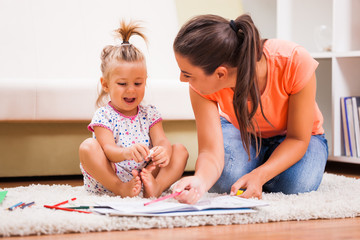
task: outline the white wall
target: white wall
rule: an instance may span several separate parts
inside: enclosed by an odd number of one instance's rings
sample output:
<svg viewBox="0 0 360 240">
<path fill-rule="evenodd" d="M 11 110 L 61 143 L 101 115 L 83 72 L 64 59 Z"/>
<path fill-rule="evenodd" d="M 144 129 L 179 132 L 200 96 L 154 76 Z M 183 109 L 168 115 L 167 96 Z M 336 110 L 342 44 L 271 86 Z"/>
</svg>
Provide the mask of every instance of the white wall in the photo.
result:
<svg viewBox="0 0 360 240">
<path fill-rule="evenodd" d="M 118 27 L 121 19 L 129 19 L 142 20 L 150 43 L 147 50 L 143 41 L 138 39 L 131 41 L 147 55 L 149 78 L 178 80 L 178 69 L 173 55 L 172 46 L 173 40 L 178 30 L 176 10 L 174 1 L 166 0 L 86 0 L 0 0 L 0 79 L 43 79 L 47 81 L 51 79 L 79 79 L 100 78 L 100 52 L 105 45 L 110 44 L 121 43 L 114 40 L 112 31 Z"/>
<path fill-rule="evenodd" d="M 242 0 L 244 13 L 250 14 L 256 26 L 260 32 L 261 37 L 270 39 L 271 38 L 276 38 L 276 8 L 277 0 Z"/>
</svg>

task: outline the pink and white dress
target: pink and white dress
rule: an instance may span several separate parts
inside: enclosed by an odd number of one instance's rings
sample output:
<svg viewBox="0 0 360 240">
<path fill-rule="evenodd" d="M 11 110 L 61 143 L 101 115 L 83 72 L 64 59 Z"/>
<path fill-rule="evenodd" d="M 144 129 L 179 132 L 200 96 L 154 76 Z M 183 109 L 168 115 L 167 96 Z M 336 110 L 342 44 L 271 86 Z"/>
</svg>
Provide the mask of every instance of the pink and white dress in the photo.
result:
<svg viewBox="0 0 360 240">
<path fill-rule="evenodd" d="M 88 126 L 88 129 L 93 132 L 93 137 L 96 138 L 94 131 L 94 127 L 103 127 L 109 129 L 113 134 L 114 140 L 117 146 L 124 147 L 129 147 L 136 143 L 143 143 L 151 149 L 152 145 L 149 133 L 151 127 L 155 124 L 162 120 L 160 113 L 157 111 L 156 107 L 149 105 L 144 106 L 140 104 L 138 107 L 138 113 L 134 116 L 125 116 L 114 108 L 110 101 L 106 106 L 99 108 L 95 113 L 91 122 Z M 120 180 L 124 182 L 130 181 L 133 177 L 131 171 L 135 169 L 142 169 L 146 163 L 145 161 L 137 163 L 135 160 L 130 159 L 115 163 L 116 173 Z M 81 164 L 79 165 L 84 176 L 84 185 L 87 191 L 94 193 L 104 193 L 111 194 L 111 192 L 105 188 L 102 184 L 97 181 L 88 173 L 84 170 Z"/>
</svg>

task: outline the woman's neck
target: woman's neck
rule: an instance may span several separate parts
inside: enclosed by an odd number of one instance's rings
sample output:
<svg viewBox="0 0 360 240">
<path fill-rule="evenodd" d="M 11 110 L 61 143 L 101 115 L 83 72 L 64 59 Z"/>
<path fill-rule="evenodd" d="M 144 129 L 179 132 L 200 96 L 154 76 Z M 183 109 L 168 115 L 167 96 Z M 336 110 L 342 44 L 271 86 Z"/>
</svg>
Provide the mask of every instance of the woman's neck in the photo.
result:
<svg viewBox="0 0 360 240">
<path fill-rule="evenodd" d="M 259 62 L 257 62 L 256 71 L 258 83 L 258 87 L 261 94 L 263 93 L 266 87 L 267 81 L 267 63 L 265 55 L 263 54 Z"/>
<path fill-rule="evenodd" d="M 257 62 L 256 67 L 256 73 L 258 82 L 257 82 L 260 93 L 261 94 L 262 94 L 266 87 L 267 79 L 267 63 L 265 55 L 263 54 L 261 59 Z M 230 74 L 232 80 L 230 83 L 230 88 L 234 90 L 235 89 L 236 81 L 237 68 L 232 68 L 230 72 L 231 72 L 231 76 Z"/>
</svg>

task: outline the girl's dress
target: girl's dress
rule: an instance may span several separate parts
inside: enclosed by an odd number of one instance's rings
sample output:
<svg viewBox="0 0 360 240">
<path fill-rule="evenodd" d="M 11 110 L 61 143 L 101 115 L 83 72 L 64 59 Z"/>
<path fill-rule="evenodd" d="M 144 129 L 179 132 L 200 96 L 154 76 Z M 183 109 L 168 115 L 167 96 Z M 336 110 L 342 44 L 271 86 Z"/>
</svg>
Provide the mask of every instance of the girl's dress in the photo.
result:
<svg viewBox="0 0 360 240">
<path fill-rule="evenodd" d="M 126 116 L 122 114 L 113 107 L 110 101 L 106 106 L 99 108 L 95 113 L 91 122 L 88 126 L 88 129 L 93 132 L 93 137 L 96 138 L 94 131 L 94 127 L 103 127 L 109 129 L 113 134 L 114 140 L 117 146 L 122 147 L 129 147 L 136 143 L 141 143 L 152 149 L 152 145 L 149 133 L 151 127 L 162 119 L 160 114 L 154 106 L 150 105 L 144 106 L 140 104 L 138 107 L 138 113 L 134 116 Z M 115 163 L 116 174 L 122 182 L 129 182 L 133 177 L 131 171 L 135 169 L 141 170 L 147 162 L 143 161 L 139 163 L 131 159 L 130 159 Z M 105 188 L 102 184 L 97 181 L 88 173 L 84 169 L 80 163 L 80 168 L 84 177 L 84 185 L 87 191 L 94 193 L 102 193 L 113 194 Z"/>
</svg>

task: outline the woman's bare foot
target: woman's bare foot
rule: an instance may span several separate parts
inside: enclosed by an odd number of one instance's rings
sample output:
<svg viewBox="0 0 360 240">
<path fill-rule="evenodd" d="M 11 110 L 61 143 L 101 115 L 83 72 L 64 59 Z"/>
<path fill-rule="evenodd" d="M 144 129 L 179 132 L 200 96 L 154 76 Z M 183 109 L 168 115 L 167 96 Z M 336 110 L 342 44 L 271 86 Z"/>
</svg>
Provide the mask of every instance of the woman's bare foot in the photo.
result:
<svg viewBox="0 0 360 240">
<path fill-rule="evenodd" d="M 131 197 L 138 196 L 141 190 L 141 180 L 139 174 L 137 170 L 133 170 L 132 173 L 134 177 L 133 178 L 131 181 L 124 183 L 123 182 L 121 186 L 119 189 L 119 193 L 115 193 L 116 195 L 120 195 L 122 197 Z"/>
<path fill-rule="evenodd" d="M 144 185 L 144 193 L 143 193 L 145 198 L 155 197 L 159 197 L 160 196 L 162 192 L 159 185 L 156 181 L 156 180 L 152 174 L 152 169 L 153 171 L 155 167 L 150 167 L 142 169 L 141 174 L 140 172 L 141 179 Z"/>
</svg>

